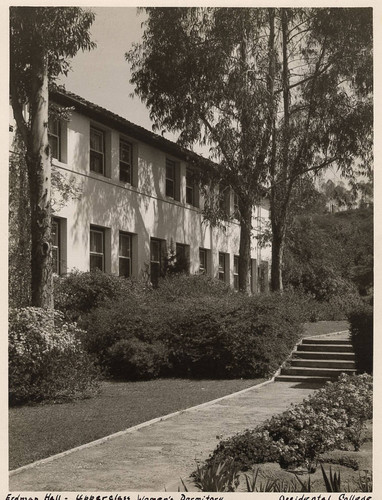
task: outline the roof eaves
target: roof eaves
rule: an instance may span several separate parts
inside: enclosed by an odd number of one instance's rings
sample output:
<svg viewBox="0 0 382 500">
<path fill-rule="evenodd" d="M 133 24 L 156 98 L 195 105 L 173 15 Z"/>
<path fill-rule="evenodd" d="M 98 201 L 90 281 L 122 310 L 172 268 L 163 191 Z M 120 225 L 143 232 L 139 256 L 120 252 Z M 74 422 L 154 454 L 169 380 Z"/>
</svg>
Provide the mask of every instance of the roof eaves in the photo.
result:
<svg viewBox="0 0 382 500">
<path fill-rule="evenodd" d="M 196 153 L 185 148 L 124 118 L 71 92 L 61 89 L 51 90 L 50 94 L 53 101 L 60 105 L 71 107 L 73 106 L 77 112 L 85 114 L 89 117 L 136 139 L 149 144 L 165 152 L 173 155 L 185 161 L 201 165 L 208 168 L 216 165 L 212 161 L 201 156 Z"/>
</svg>

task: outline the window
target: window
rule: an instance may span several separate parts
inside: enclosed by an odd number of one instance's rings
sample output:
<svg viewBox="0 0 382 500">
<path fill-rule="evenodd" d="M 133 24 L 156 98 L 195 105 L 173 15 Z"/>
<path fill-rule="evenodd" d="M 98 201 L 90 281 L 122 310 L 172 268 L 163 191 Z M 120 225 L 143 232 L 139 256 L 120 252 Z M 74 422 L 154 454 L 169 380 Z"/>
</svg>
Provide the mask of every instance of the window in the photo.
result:
<svg viewBox="0 0 382 500">
<path fill-rule="evenodd" d="M 226 280 L 226 256 L 224 253 L 219 252 L 219 280 L 225 282 Z"/>
<path fill-rule="evenodd" d="M 238 256 L 234 256 L 234 266 L 233 270 L 234 280 L 234 288 L 235 290 L 239 290 L 239 258 Z"/>
<path fill-rule="evenodd" d="M 52 271 L 59 276 L 61 271 L 60 266 L 60 223 L 59 219 L 53 219 L 51 228 L 52 250 Z"/>
<path fill-rule="evenodd" d="M 187 203 L 196 207 L 198 207 L 198 191 L 193 172 L 190 168 L 186 168 L 186 203 Z"/>
<path fill-rule="evenodd" d="M 188 245 L 187 245 L 176 243 L 176 271 L 179 272 L 184 272 L 188 273 L 189 271 L 189 249 Z"/>
<path fill-rule="evenodd" d="M 233 196 L 233 203 L 234 215 L 237 216 L 239 215 L 239 198 L 238 196 L 234 191 Z"/>
<path fill-rule="evenodd" d="M 131 252 L 132 254 L 131 247 L 132 249 L 131 240 L 131 235 L 129 234 L 120 232 L 119 235 L 119 276 L 127 277 L 131 277 Z"/>
<path fill-rule="evenodd" d="M 166 160 L 166 196 L 173 198 L 175 198 L 175 162 L 171 160 L 167 159 Z"/>
<path fill-rule="evenodd" d="M 131 143 L 130 143 L 125 140 L 121 138 L 120 140 L 119 155 L 120 177 L 120 181 L 132 184 L 132 147 Z"/>
<path fill-rule="evenodd" d="M 150 242 L 150 275 L 151 283 L 157 287 L 159 279 L 162 274 L 163 263 L 162 260 L 162 255 L 164 243 L 160 240 L 152 238 Z"/>
<path fill-rule="evenodd" d="M 104 271 L 104 232 L 102 229 L 90 228 L 90 271 L 97 269 Z"/>
<path fill-rule="evenodd" d="M 225 187 L 219 186 L 219 207 L 220 211 L 227 215 L 229 215 L 230 211 L 230 189 L 229 187 Z"/>
<path fill-rule="evenodd" d="M 93 172 L 104 175 L 105 171 L 104 144 L 105 144 L 104 137 L 104 132 L 95 128 L 91 127 L 90 130 L 90 170 Z"/>
<path fill-rule="evenodd" d="M 200 274 L 207 274 L 207 250 L 205 249 L 200 248 L 199 251 L 199 270 Z"/>
<path fill-rule="evenodd" d="M 53 117 L 49 117 L 48 124 L 48 139 L 52 157 L 60 161 L 61 153 L 61 149 L 60 138 L 61 132 L 60 121 Z"/>
</svg>

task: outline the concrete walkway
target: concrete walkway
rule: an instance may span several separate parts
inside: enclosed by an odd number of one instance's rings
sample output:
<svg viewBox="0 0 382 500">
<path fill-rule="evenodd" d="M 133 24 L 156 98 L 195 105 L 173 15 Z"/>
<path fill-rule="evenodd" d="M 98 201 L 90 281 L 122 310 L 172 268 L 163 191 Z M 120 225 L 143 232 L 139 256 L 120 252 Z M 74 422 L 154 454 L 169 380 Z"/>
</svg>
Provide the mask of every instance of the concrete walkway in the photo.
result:
<svg viewBox="0 0 382 500">
<path fill-rule="evenodd" d="M 319 386 L 293 382 L 270 382 L 234 394 L 221 399 L 192 408 L 146 426 L 126 430 L 101 442 L 91 443 L 69 453 L 41 461 L 12 472 L 9 479 L 9 491 L 164 491 L 176 491 L 181 484 L 180 478 L 187 479 L 196 467 L 196 460 L 205 460 L 218 444 L 218 440 L 259 424 L 274 414 L 282 412 L 289 407 L 291 403 L 298 403 Z"/>
</svg>

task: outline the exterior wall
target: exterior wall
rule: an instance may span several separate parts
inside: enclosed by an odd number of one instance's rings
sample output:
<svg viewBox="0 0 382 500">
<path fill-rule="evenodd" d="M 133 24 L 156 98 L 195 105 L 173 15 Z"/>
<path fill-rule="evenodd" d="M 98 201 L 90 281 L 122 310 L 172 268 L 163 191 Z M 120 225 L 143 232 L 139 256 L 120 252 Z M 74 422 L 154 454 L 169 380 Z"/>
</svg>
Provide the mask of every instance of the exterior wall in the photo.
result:
<svg viewBox="0 0 382 500">
<path fill-rule="evenodd" d="M 208 250 L 208 265 L 207 274 L 218 278 L 219 252 L 227 254 L 226 263 L 230 265 L 225 280 L 233 285 L 233 266 L 234 256 L 239 254 L 240 226 L 236 223 L 229 224 L 225 232 L 202 222 L 200 210 L 186 203 L 186 163 L 151 146 L 120 134 L 115 130 L 111 130 L 79 113 L 73 112 L 70 121 L 61 123 L 61 161 L 53 160 L 54 164 L 67 180 L 74 182 L 80 193 L 78 197 L 71 199 L 63 206 L 57 208 L 54 215 L 61 220 L 60 245 L 61 273 L 75 270 L 88 271 L 90 266 L 90 225 L 104 228 L 105 240 L 105 271 L 115 274 L 119 273 L 119 231 L 132 234 L 132 275 L 138 277 L 150 266 L 150 238 L 165 240 L 168 248 L 171 242 L 189 245 L 190 273 L 199 272 L 199 247 Z M 104 132 L 106 165 L 105 176 L 90 171 L 90 124 Z M 121 136 L 133 145 L 133 168 L 132 185 L 119 181 L 119 141 Z M 179 183 L 180 197 L 178 201 L 166 197 L 166 158 L 175 161 L 179 170 Z M 257 290 L 257 264 L 270 258 L 270 251 L 258 248 L 254 237 L 252 251 L 253 267 L 253 290 Z M 268 208 L 258 207 L 254 214 L 258 220 L 268 218 Z M 253 225 L 261 230 L 261 221 Z"/>
</svg>

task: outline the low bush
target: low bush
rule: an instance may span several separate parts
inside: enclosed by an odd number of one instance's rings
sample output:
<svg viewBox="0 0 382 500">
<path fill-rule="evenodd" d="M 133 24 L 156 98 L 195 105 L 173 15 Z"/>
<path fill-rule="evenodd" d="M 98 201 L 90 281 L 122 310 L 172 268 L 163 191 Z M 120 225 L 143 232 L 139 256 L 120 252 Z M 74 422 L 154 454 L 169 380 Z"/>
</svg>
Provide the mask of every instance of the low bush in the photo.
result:
<svg viewBox="0 0 382 500">
<path fill-rule="evenodd" d="M 163 293 L 161 286 L 138 298 L 131 295 L 117 301 L 108 301 L 104 306 L 93 310 L 81 321 L 81 325 L 87 332 L 84 338 L 84 344 L 89 351 L 97 356 L 99 364 L 106 373 L 117 376 L 146 378 L 161 375 L 200 377 L 207 378 L 262 377 L 273 373 L 285 359 L 302 333 L 301 323 L 305 320 L 296 294 L 276 294 L 252 297 L 232 292 L 205 277 L 196 276 L 192 277 L 176 277 L 164 280 Z M 123 360 L 127 357 L 121 353 L 130 349 L 133 345 L 149 363 L 133 368 L 132 364 L 138 362 L 140 355 L 130 357 L 129 368 L 123 369 Z M 216 288 L 217 296 L 211 295 L 211 290 Z M 141 344 L 147 343 L 147 351 Z"/>
<path fill-rule="evenodd" d="M 234 460 L 237 467 L 241 470 L 249 470 L 255 463 L 272 462 L 278 462 L 283 468 L 305 466 L 311 471 L 315 469 L 320 454 L 335 449 L 345 449 L 351 444 L 357 451 L 361 443 L 361 434 L 366 421 L 372 417 L 372 378 L 368 375 L 350 376 L 343 374 L 337 382 L 329 383 L 322 389 L 309 397 L 300 404 L 292 406 L 289 410 L 273 417 L 254 429 L 243 432 L 221 442 L 207 461 L 206 468 L 224 461 L 229 458 Z"/>
<path fill-rule="evenodd" d="M 108 300 L 117 300 L 123 296 L 140 295 L 144 294 L 148 287 L 146 283 L 140 281 L 128 279 L 104 273 L 97 269 L 91 272 L 81 272 L 77 271 L 63 276 L 56 276 L 54 286 L 54 293 L 55 309 L 60 310 L 69 321 L 77 321 L 92 310 L 103 305 Z"/>
<path fill-rule="evenodd" d="M 355 353 L 356 365 L 358 370 L 361 372 L 373 373 L 373 307 L 365 304 L 349 314 L 348 318 L 350 325 L 350 334 Z"/>
<path fill-rule="evenodd" d="M 67 323 L 61 312 L 30 307 L 19 309 L 10 309 L 9 314 L 9 396 L 11 405 L 46 400 L 62 401 L 87 396 L 97 387 L 97 373 L 90 357 L 84 350 L 79 339 L 80 331 L 74 324 Z"/>
</svg>

